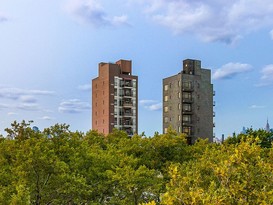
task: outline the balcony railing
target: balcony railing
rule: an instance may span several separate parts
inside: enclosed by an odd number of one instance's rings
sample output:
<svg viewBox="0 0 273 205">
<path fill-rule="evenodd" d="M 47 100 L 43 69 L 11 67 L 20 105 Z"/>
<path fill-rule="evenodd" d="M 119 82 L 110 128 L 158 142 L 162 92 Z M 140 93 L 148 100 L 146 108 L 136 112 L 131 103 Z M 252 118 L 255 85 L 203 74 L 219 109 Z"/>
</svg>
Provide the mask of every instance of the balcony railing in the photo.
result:
<svg viewBox="0 0 273 205">
<path fill-rule="evenodd" d="M 183 109 L 182 112 L 184 114 L 192 114 L 192 110 L 187 110 Z"/>
<path fill-rule="evenodd" d="M 192 86 L 183 86 L 182 88 L 182 92 L 183 91 L 193 92 L 194 91 L 194 87 Z"/>
<path fill-rule="evenodd" d="M 192 121 L 182 121 L 182 124 L 186 126 L 189 126 L 193 124 Z"/>
<path fill-rule="evenodd" d="M 131 102 L 123 102 L 122 106 L 128 107 L 132 107 L 133 105 L 133 103 Z"/>
<path fill-rule="evenodd" d="M 132 82 L 126 82 L 121 86 L 124 87 L 133 87 L 133 86 Z"/>
<path fill-rule="evenodd" d="M 186 103 L 193 103 L 193 98 L 183 98 L 182 101 Z"/>
<path fill-rule="evenodd" d="M 133 122 L 124 122 L 123 125 L 125 127 L 129 127 L 133 126 Z"/>
<path fill-rule="evenodd" d="M 126 117 L 130 117 L 133 116 L 133 113 L 131 112 L 123 112 L 119 114 Z"/>
</svg>

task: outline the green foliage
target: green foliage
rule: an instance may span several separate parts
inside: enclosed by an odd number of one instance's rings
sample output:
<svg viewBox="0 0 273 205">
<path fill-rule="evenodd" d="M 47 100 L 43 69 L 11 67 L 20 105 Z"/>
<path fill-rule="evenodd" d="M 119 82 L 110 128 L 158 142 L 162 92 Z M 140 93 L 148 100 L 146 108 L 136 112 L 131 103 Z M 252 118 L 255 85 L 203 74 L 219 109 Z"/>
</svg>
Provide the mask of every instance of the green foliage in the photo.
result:
<svg viewBox="0 0 273 205">
<path fill-rule="evenodd" d="M 200 140 L 193 145 L 189 146 L 185 135 L 179 135 L 170 128 L 166 134 L 155 133 L 154 137 L 147 137 L 143 134 L 130 137 L 123 131 L 115 130 L 110 134 L 105 136 L 95 131 L 85 133 L 69 131 L 69 125 L 63 124 L 57 124 L 42 131 L 35 131 L 30 128 L 31 122 L 22 121 L 21 123 L 14 122 L 7 130 L 7 137 L 0 137 L 0 204 L 7 205 L 33 204 L 37 205 L 48 204 L 93 204 L 129 205 L 148 204 L 152 205 L 159 204 L 273 204 L 273 185 L 272 173 L 273 151 L 268 144 L 271 139 L 267 134 L 261 131 L 253 131 L 242 137 L 237 136 L 228 140 L 222 145 L 210 143 L 206 140 Z"/>
<path fill-rule="evenodd" d="M 253 130 L 252 128 L 248 129 L 247 128 L 246 134 L 243 134 L 235 135 L 232 137 L 227 138 L 225 141 L 225 143 L 231 144 L 235 144 L 239 143 L 243 141 L 245 141 L 249 138 L 259 138 L 259 145 L 264 148 L 268 148 L 272 147 L 273 139 L 273 134 L 272 132 L 268 132 L 262 129 L 257 130 Z"/>
<path fill-rule="evenodd" d="M 272 149 L 268 152 L 259 146 L 259 139 L 248 138 L 248 139 L 236 145 L 232 144 L 226 144 L 221 146 L 215 145 L 205 150 L 204 154 L 199 158 L 182 164 L 174 164 L 169 168 L 171 179 L 167 186 L 167 191 L 163 196 L 163 200 L 162 204 L 166 204 L 170 205 L 175 204 L 273 204 L 273 178 L 272 174 L 273 170 L 272 155 Z"/>
</svg>

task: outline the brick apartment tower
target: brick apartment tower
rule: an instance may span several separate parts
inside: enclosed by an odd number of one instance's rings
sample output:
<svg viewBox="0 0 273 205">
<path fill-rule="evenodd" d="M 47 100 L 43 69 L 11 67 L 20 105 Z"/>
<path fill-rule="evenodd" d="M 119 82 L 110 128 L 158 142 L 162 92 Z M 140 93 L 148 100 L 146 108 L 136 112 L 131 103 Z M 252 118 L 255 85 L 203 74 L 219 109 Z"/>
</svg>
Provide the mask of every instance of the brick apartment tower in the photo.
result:
<svg viewBox="0 0 273 205">
<path fill-rule="evenodd" d="M 130 137 L 131 136 L 138 131 L 138 77 L 132 75 L 132 62 L 127 60 L 120 60 L 115 63 L 99 63 L 99 76 L 92 80 L 92 129 L 97 130 L 101 133 L 108 134 L 115 128 L 126 131 Z"/>
<path fill-rule="evenodd" d="M 191 144 L 195 142 L 199 138 L 208 138 L 211 143 L 213 140 L 213 129 L 214 125 L 213 120 L 214 115 L 213 108 L 214 104 L 213 97 L 214 95 L 213 86 L 211 82 L 211 70 L 201 68 L 201 61 L 197 60 L 187 59 L 183 61 L 183 70 L 176 75 L 163 79 L 163 132 L 166 133 L 169 126 L 170 126 L 178 132 L 187 134 L 188 143 Z"/>
</svg>

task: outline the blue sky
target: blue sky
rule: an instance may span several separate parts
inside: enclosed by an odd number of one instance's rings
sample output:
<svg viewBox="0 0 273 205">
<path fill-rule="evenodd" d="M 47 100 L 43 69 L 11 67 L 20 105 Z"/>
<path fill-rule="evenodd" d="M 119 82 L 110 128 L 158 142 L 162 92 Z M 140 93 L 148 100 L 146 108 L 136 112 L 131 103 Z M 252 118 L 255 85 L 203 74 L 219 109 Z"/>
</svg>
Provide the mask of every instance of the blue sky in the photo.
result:
<svg viewBox="0 0 273 205">
<path fill-rule="evenodd" d="M 234 131 L 238 133 L 243 127 L 264 128 L 267 117 L 273 125 L 273 4 L 272 0 L 253 1 L 239 0 L 222 1 L 206 0 L 112 0 L 26 0 L 22 1 L 8 0 L 0 0 L 0 133 L 5 134 L 4 128 L 9 127 L 12 121 L 34 120 L 33 124 L 42 129 L 58 123 L 69 123 L 72 130 L 86 131 L 91 129 L 91 79 L 97 77 L 98 62 L 115 62 L 120 59 L 133 60 L 133 74 L 139 75 L 139 133 L 144 131 L 148 135 L 153 135 L 155 131 L 162 132 L 162 79 L 180 72 L 183 59 L 189 58 L 202 60 L 202 67 L 212 69 L 212 79 L 216 93 L 215 99 L 216 103 L 215 132 L 217 137 L 231 135 Z"/>
</svg>

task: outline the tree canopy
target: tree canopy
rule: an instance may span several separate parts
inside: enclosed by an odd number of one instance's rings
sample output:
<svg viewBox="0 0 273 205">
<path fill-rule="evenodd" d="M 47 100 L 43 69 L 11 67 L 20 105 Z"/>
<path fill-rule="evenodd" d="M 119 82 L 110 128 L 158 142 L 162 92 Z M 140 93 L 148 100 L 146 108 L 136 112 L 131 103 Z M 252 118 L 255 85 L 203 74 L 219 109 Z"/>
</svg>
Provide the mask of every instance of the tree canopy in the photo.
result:
<svg viewBox="0 0 273 205">
<path fill-rule="evenodd" d="M 270 143 L 271 135 L 261 131 L 252 131 L 243 136 L 239 135 L 228 139 L 222 144 L 209 143 L 205 140 L 200 140 L 193 145 L 188 146 L 185 135 L 179 135 L 171 129 L 165 134 L 156 133 L 153 137 L 138 135 L 130 137 L 124 132 L 117 130 L 106 136 L 93 130 L 86 133 L 78 132 L 72 132 L 67 124 L 57 124 L 41 131 L 31 128 L 31 122 L 22 121 L 21 123 L 13 122 L 10 128 L 6 129 L 8 135 L 0 137 L 0 204 L 6 205 L 13 204 L 31 205 L 78 204 L 112 204 L 123 205 L 188 204 L 273 204 L 273 150 Z"/>
</svg>

